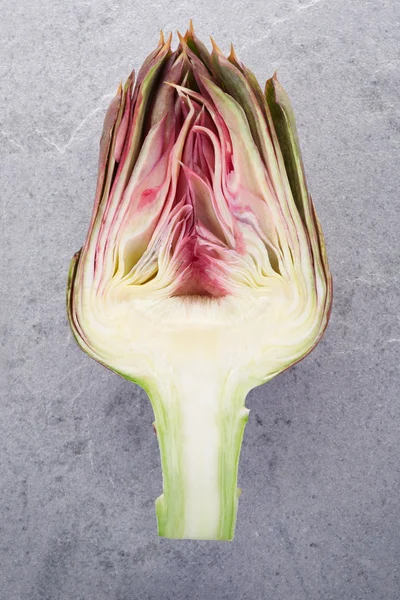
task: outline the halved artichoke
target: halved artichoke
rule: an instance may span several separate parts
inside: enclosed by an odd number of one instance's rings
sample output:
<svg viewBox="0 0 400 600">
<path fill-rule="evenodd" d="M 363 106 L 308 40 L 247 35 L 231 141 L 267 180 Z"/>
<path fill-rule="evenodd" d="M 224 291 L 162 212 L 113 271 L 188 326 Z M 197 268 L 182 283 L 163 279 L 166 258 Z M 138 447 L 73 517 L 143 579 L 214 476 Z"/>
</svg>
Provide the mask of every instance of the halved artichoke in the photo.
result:
<svg viewBox="0 0 400 600">
<path fill-rule="evenodd" d="M 265 382 L 304 357 L 315 346 L 327 325 L 331 302 L 331 280 L 322 232 L 306 184 L 293 115 L 288 98 L 275 75 L 267 81 L 264 95 L 252 73 L 237 60 L 233 48 L 227 59 L 214 43 L 211 54 L 197 38 L 191 25 L 174 52 L 164 37 L 142 65 L 135 86 L 133 73 L 119 90 L 106 115 L 100 147 L 99 172 L 94 210 L 85 244 L 72 260 L 68 286 L 68 317 L 77 342 L 88 355 L 147 390 L 152 403 L 162 462 L 164 491 L 156 503 L 159 534 L 168 538 L 233 539 L 237 510 L 237 469 L 244 427 L 248 417 L 244 399 L 250 389 Z"/>
</svg>

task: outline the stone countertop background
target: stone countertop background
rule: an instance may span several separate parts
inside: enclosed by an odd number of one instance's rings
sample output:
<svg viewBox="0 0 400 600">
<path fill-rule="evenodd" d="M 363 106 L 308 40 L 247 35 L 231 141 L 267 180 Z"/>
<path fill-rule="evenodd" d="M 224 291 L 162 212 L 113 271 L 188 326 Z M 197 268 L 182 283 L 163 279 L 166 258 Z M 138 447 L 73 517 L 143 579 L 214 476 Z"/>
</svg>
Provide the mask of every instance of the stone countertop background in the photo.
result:
<svg viewBox="0 0 400 600">
<path fill-rule="evenodd" d="M 400 596 L 400 443 L 399 204 L 400 80 L 399 76 L 400 4 L 392 1 L 340 0 L 273 0 L 171 2 L 34 0 L 12 3 L 1 0 L 0 65 L 1 314 L 0 527 L 0 596 L 6 600 L 397 600 Z M 239 484 L 242 489 L 235 543 L 172 541 L 157 538 L 154 501 L 161 492 L 161 472 L 156 438 L 152 431 L 152 410 L 144 392 L 87 358 L 73 342 L 65 314 L 65 286 L 69 260 L 84 240 L 94 197 L 98 144 L 104 112 L 118 84 L 155 47 L 159 30 L 185 29 L 191 16 L 200 37 L 213 36 L 225 52 L 233 40 L 239 56 L 263 82 L 277 69 L 294 105 L 309 184 L 325 233 L 334 282 L 334 303 L 330 325 L 319 347 L 300 364 L 248 395 L 250 413 L 241 458 Z"/>
</svg>

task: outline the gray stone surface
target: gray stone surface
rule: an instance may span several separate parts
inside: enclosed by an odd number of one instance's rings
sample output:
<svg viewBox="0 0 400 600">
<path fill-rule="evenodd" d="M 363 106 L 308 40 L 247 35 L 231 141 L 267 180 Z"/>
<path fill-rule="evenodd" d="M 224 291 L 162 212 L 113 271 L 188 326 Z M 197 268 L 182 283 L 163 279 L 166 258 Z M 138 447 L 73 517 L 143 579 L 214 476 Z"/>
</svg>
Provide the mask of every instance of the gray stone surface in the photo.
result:
<svg viewBox="0 0 400 600">
<path fill-rule="evenodd" d="M 363 0 L 272 0 L 171 2 L 26 0 L 17 3 L 1 1 L 0 99 L 1 281 L 1 382 L 0 597 L 6 600 L 211 600 L 399 600 L 400 546 L 399 257 L 399 34 L 400 6 L 395 0 L 375 2 Z M 161 471 L 150 405 L 144 392 L 88 359 L 73 342 L 66 319 L 64 294 L 69 260 L 84 240 L 95 189 L 98 143 L 104 111 L 118 83 L 154 48 L 159 28 L 184 30 L 191 16 L 201 37 L 212 34 L 225 51 L 233 40 L 240 58 L 264 81 L 276 67 L 295 107 L 309 183 L 325 232 L 334 282 L 335 296 L 331 322 L 323 341 L 307 359 L 249 396 L 250 419 L 246 430 L 240 468 L 241 495 L 236 539 L 233 544 L 158 540 L 153 502 L 161 490 Z"/>
</svg>

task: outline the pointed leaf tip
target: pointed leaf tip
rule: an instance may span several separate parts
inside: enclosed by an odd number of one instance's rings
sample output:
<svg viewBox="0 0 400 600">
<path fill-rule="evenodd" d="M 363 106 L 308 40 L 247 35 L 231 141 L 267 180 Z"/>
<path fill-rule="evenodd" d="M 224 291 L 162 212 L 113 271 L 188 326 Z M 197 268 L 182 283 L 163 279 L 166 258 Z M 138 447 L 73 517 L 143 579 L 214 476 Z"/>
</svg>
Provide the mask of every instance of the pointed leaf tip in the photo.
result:
<svg viewBox="0 0 400 600">
<path fill-rule="evenodd" d="M 172 32 L 170 32 L 167 38 L 163 43 L 163 48 L 168 48 L 166 49 L 170 50 L 172 39 Z"/>
<path fill-rule="evenodd" d="M 217 54 L 221 56 L 224 56 L 221 50 L 216 43 L 212 36 L 210 36 L 210 40 L 213 48 L 213 51 Z"/>
<path fill-rule="evenodd" d="M 236 67 L 241 71 L 242 71 L 242 73 L 244 68 L 242 64 L 239 60 L 236 54 L 233 43 L 231 43 L 229 56 L 227 57 L 228 61 Z"/>
<path fill-rule="evenodd" d="M 230 48 L 230 53 L 228 57 L 228 59 L 233 59 L 234 61 L 239 62 L 237 55 L 236 55 L 233 43 L 231 43 Z"/>
</svg>

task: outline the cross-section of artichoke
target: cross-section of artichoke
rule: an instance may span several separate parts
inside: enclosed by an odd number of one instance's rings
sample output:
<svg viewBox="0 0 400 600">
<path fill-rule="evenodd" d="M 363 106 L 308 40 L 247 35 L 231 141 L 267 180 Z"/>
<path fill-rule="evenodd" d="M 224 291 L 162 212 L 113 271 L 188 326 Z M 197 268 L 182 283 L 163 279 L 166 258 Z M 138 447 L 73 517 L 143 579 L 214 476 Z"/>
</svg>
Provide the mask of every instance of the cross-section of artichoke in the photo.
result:
<svg viewBox="0 0 400 600">
<path fill-rule="evenodd" d="M 151 399 L 161 455 L 164 489 L 156 504 L 159 534 L 168 538 L 233 539 L 238 502 L 237 471 L 243 432 L 249 413 L 244 404 L 247 393 L 304 357 L 318 342 L 328 322 L 331 300 L 331 280 L 322 233 L 306 184 L 292 110 L 287 96 L 275 76 L 268 80 L 263 94 L 253 74 L 236 59 L 233 49 L 227 59 L 215 45 L 211 54 L 195 35 L 192 25 L 174 52 L 162 35 L 158 46 L 145 61 L 134 85 L 134 75 L 120 88 L 107 113 L 100 148 L 99 171 L 95 203 L 86 243 L 71 261 L 68 290 L 68 315 L 77 342 L 88 355 L 144 388 Z"/>
</svg>

